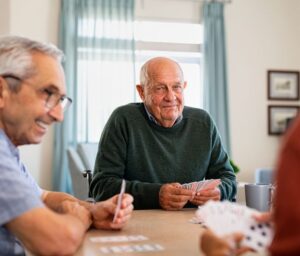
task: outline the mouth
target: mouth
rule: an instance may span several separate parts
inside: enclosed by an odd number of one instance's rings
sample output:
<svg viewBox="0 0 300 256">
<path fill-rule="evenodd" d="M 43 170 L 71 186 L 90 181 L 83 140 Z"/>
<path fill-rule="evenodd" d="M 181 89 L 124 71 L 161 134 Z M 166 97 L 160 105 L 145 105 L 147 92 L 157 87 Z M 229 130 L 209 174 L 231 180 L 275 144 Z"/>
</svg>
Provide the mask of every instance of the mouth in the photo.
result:
<svg viewBox="0 0 300 256">
<path fill-rule="evenodd" d="M 162 107 L 166 108 L 174 108 L 178 106 L 176 105 L 166 105 Z"/>
<path fill-rule="evenodd" d="M 164 109 L 171 109 L 169 110 L 173 109 L 177 109 L 177 106 L 175 105 L 171 105 L 169 106 L 163 106 Z"/>
<path fill-rule="evenodd" d="M 49 125 L 46 123 L 40 120 L 37 120 L 36 122 L 37 126 L 43 130 L 43 131 L 47 131 Z"/>
</svg>

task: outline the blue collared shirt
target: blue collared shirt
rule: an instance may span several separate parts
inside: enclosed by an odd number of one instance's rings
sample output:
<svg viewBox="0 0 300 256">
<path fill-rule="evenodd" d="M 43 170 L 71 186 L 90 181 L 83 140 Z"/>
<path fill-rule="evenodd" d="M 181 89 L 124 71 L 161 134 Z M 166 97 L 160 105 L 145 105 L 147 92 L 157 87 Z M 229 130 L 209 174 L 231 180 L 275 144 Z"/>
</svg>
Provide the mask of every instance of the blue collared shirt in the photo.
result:
<svg viewBox="0 0 300 256">
<path fill-rule="evenodd" d="M 145 104 L 143 104 L 146 112 L 148 116 L 149 120 L 160 126 L 162 125 L 158 123 L 154 116 L 150 113 Z M 173 126 L 177 124 L 182 120 L 183 116 L 182 113 L 176 120 Z"/>
<path fill-rule="evenodd" d="M 43 207 L 44 205 L 41 199 L 42 189 L 37 184 L 20 160 L 19 151 L 15 145 L 14 146 L 1 128 L 0 131 L 0 185 L 1 189 L 0 196 L 0 255 L 24 255 L 24 250 L 19 240 L 4 227 L 5 224 L 26 212 L 34 208 Z"/>
</svg>

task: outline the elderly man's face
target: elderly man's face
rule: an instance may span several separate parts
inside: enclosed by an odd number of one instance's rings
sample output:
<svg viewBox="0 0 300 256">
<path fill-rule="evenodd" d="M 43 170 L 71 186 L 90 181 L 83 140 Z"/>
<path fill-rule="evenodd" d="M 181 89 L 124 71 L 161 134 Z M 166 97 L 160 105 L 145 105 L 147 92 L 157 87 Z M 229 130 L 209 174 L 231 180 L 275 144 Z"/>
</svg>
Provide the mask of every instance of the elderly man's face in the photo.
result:
<svg viewBox="0 0 300 256">
<path fill-rule="evenodd" d="M 8 89 L 8 79 L 0 78 L 0 90 L 3 94 L 0 98 L 0 107 L 1 115 L 0 126 L 15 145 L 32 144 L 40 143 L 42 138 L 45 134 L 49 126 L 54 122 L 63 120 L 63 112 L 62 107 L 58 104 L 50 110 L 45 104 L 50 92 L 65 95 L 65 80 L 63 71 L 61 65 L 55 59 L 40 53 L 33 53 L 33 62 L 36 68 L 36 74 L 30 78 L 21 81 L 21 88 L 18 92 L 14 92 Z"/>
<path fill-rule="evenodd" d="M 182 76 L 181 72 L 176 63 L 169 60 L 162 60 L 149 66 L 148 70 L 148 74 L 150 77 L 151 83 L 143 87 L 139 85 L 137 87 L 140 96 L 147 108 L 150 112 L 160 124 L 164 127 L 172 127 L 177 119 L 182 113 L 184 106 L 184 96 L 183 92 L 186 86 L 186 83 L 182 81 Z"/>
</svg>

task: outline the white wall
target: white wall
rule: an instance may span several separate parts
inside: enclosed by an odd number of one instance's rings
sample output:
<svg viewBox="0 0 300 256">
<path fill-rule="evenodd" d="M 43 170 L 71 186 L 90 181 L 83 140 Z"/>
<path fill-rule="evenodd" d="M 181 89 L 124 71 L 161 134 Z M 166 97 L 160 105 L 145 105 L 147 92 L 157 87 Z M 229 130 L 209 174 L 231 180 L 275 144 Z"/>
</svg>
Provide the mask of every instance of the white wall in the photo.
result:
<svg viewBox="0 0 300 256">
<path fill-rule="evenodd" d="M 0 0 L 0 34 L 7 34 L 9 31 L 10 22 L 9 21 L 9 17 L 10 9 L 9 0 Z"/>
<path fill-rule="evenodd" d="M 273 103 L 282 104 L 286 104 L 286 102 L 267 101 L 267 69 L 300 70 L 300 30 L 299 25 L 300 1 L 296 0 L 234 0 L 226 6 L 226 13 L 228 60 L 229 92 L 230 104 L 230 121 L 233 158 L 242 169 L 238 179 L 248 181 L 253 181 L 255 167 L 273 167 L 274 165 L 281 137 L 271 136 L 267 136 L 267 105 Z M 289 104 L 295 104 L 295 102 L 290 102 Z"/>
<path fill-rule="evenodd" d="M 192 22 L 196 23 L 199 22 L 201 14 L 201 7 L 202 1 L 188 0 L 136 0 L 135 4 L 136 16 L 137 19 L 142 18 L 143 20 L 150 19 L 150 20 L 154 18 L 161 21 L 174 21 L 174 20 L 182 22 Z"/>
<path fill-rule="evenodd" d="M 268 69 L 287 69 L 300 70 L 300 30 L 299 24 L 300 0 L 233 0 L 230 4 L 226 5 L 225 14 L 227 29 L 228 65 L 230 109 L 230 120 L 233 158 L 242 169 L 238 179 L 246 181 L 252 181 L 255 168 L 260 167 L 273 167 L 279 143 L 280 137 L 271 137 L 267 135 L 267 105 L 272 102 L 267 102 L 266 73 Z M 9 33 L 27 36 L 35 39 L 57 43 L 58 19 L 60 0 L 0 0 L 0 34 Z M 41 145 L 21 147 L 21 157 L 42 187 L 51 189 L 51 179 L 53 130 L 51 130 L 44 139 Z"/>
<path fill-rule="evenodd" d="M 46 42 L 50 42 L 57 44 L 58 19 L 60 0 L 0 0 L 0 35 L 9 34 L 20 35 Z M 46 189 L 51 189 L 52 185 L 51 174 L 52 162 L 53 136 L 53 127 L 45 137 L 41 145 L 33 145 L 20 147 L 21 158 L 32 174 L 41 186 Z"/>
</svg>

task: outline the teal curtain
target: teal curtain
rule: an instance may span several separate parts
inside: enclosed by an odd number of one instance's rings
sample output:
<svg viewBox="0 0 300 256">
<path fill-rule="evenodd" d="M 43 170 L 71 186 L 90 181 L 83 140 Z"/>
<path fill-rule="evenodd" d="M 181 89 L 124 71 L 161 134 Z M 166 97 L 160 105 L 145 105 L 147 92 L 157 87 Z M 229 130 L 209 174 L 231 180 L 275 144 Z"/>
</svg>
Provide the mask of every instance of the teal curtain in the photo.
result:
<svg viewBox="0 0 300 256">
<path fill-rule="evenodd" d="M 73 100 L 73 104 L 65 113 L 65 118 L 63 122 L 55 127 L 53 182 L 54 190 L 72 193 L 71 180 L 68 169 L 68 164 L 66 151 L 69 146 L 75 146 L 81 142 L 91 142 L 96 140 L 91 134 L 97 134 L 97 141 L 101 135 L 96 132 L 101 130 L 100 123 L 104 126 L 106 119 L 117 104 L 123 104 L 122 100 L 127 103 L 134 100 L 135 94 L 133 87 L 135 83 L 134 64 L 134 35 L 133 31 L 134 11 L 134 0 L 61 0 L 59 45 L 65 54 L 64 70 L 66 75 L 67 93 Z M 124 80 L 131 86 L 126 88 Z M 126 99 L 123 94 L 128 95 Z"/>
<path fill-rule="evenodd" d="M 225 40 L 224 15 L 224 3 L 211 1 L 213 2 L 204 2 L 203 7 L 204 44 L 203 52 L 204 74 L 203 72 L 204 80 L 204 107 L 212 116 L 215 121 L 221 135 L 223 144 L 230 155 L 230 141 L 228 104 L 227 81 L 226 49 Z"/>
</svg>

